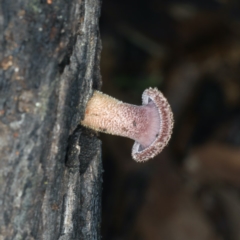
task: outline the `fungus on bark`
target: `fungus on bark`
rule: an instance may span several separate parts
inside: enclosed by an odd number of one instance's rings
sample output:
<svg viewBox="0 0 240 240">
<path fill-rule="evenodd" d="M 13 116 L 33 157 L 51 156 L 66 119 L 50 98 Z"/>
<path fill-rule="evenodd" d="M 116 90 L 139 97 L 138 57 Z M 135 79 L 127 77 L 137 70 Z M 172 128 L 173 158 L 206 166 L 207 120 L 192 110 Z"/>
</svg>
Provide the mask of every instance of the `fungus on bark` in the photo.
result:
<svg viewBox="0 0 240 240">
<path fill-rule="evenodd" d="M 92 97 L 89 101 L 86 108 L 84 120 L 80 123 L 83 125 L 94 130 L 115 135 L 123 136 L 135 140 L 132 150 L 132 158 L 138 162 L 142 162 L 154 157 L 162 151 L 162 150 L 168 143 L 172 133 L 173 123 L 173 115 L 170 107 L 166 99 L 160 91 L 156 88 L 149 88 L 144 91 L 142 97 L 142 106 L 138 106 L 125 103 L 122 102 L 98 91 L 94 92 Z"/>
</svg>

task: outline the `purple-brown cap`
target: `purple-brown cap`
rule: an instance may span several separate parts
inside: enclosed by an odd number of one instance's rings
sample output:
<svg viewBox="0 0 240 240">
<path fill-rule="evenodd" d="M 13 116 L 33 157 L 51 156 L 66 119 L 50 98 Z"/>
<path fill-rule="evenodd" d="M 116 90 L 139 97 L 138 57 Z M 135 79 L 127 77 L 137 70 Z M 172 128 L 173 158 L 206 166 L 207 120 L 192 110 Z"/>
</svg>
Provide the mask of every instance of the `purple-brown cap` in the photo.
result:
<svg viewBox="0 0 240 240">
<path fill-rule="evenodd" d="M 135 142 L 132 149 L 132 155 L 133 159 L 139 162 L 145 161 L 156 156 L 158 154 L 159 154 L 168 143 L 170 139 L 172 133 L 173 125 L 173 114 L 171 110 L 170 106 L 166 99 L 160 91 L 156 88 L 149 88 L 144 91 L 142 97 L 142 101 L 143 105 L 147 105 L 152 102 L 153 102 L 157 110 L 159 115 L 158 128 L 157 132 L 155 136 L 155 140 L 148 146 L 144 148 L 137 142 L 135 140 Z"/>
</svg>

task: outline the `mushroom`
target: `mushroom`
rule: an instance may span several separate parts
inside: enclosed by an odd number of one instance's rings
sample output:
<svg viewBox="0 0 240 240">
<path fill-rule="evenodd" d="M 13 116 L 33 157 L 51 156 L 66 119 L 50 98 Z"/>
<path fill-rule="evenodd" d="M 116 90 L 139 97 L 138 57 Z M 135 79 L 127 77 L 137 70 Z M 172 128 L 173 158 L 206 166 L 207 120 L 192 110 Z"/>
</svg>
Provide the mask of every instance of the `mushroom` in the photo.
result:
<svg viewBox="0 0 240 240">
<path fill-rule="evenodd" d="M 170 107 L 166 99 L 160 91 L 156 88 L 149 88 L 144 91 L 142 97 L 143 106 L 138 106 L 125 103 L 122 102 L 98 91 L 94 91 L 92 98 L 88 102 L 86 107 L 84 120 L 80 122 L 83 125 L 94 130 L 115 135 L 123 136 L 135 140 L 132 150 L 132 158 L 138 162 L 142 162 L 154 157 L 162 151 L 162 150 L 168 143 L 172 133 L 173 123 L 173 115 Z"/>
</svg>

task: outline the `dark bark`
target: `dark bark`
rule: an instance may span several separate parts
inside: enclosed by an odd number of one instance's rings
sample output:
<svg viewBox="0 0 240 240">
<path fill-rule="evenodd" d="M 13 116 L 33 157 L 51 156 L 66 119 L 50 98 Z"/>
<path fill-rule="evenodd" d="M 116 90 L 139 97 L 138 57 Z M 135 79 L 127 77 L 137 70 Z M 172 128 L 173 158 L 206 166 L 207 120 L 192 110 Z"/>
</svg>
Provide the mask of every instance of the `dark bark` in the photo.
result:
<svg viewBox="0 0 240 240">
<path fill-rule="evenodd" d="M 98 89 L 101 83 L 99 69 L 100 42 L 99 37 L 98 23 L 100 11 L 100 0 L 75 0 L 71 1 L 61 0 L 1 0 L 0 5 L 0 172 L 0 239 L 100 239 L 101 177 L 102 172 L 100 142 L 92 131 L 83 128 L 78 124 L 84 115 L 85 106 L 92 93 L 93 89 Z"/>
</svg>

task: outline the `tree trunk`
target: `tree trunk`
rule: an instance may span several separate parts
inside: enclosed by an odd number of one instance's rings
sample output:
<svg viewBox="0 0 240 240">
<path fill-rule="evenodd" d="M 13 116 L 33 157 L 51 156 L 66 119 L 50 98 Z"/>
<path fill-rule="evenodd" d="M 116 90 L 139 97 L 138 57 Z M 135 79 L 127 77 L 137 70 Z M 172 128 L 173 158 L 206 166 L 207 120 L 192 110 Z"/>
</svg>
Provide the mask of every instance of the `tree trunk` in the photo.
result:
<svg viewBox="0 0 240 240">
<path fill-rule="evenodd" d="M 94 89 L 99 89 L 101 84 L 99 68 L 100 43 L 98 25 L 100 10 L 100 0 L 1 0 L 0 5 L 0 171 L 0 239 L 100 239 L 101 177 L 102 172 L 100 142 L 92 131 L 83 128 L 78 124 L 84 115 L 85 106 Z"/>
</svg>

